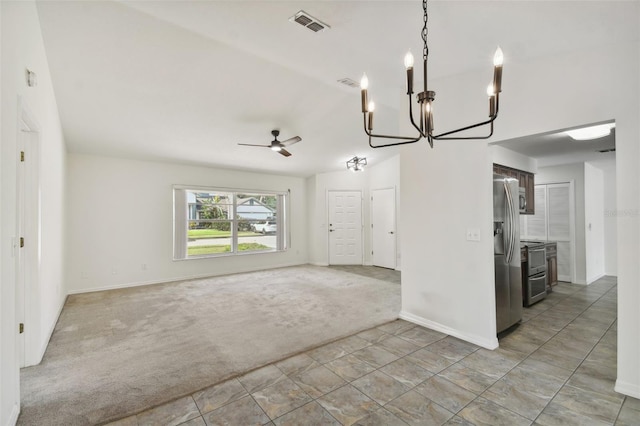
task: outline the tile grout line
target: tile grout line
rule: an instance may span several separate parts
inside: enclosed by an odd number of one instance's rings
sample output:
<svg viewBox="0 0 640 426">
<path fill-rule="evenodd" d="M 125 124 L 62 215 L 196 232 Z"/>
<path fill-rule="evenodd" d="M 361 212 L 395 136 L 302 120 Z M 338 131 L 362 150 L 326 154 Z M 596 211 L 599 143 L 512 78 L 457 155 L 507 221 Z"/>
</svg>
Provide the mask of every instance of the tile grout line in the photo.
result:
<svg viewBox="0 0 640 426">
<path fill-rule="evenodd" d="M 572 386 L 567 384 L 576 372 L 588 357 L 602 339 L 613 325 L 615 323 L 615 319 L 607 329 L 598 340 L 598 341 L 591 349 L 576 368 L 573 371 L 570 376 L 566 379 L 561 387 L 554 394 L 549 400 L 545 406 L 536 417 L 533 421 L 535 423 L 539 418 L 547 407 L 552 403 L 555 398 L 562 390 L 566 386 Z M 603 297 L 615 288 L 617 289 L 617 284 L 616 284 L 604 293 L 581 312 L 576 318 L 577 318 L 581 315 Z M 568 324 L 559 331 L 554 337 L 558 334 L 574 321 L 575 319 Z M 528 359 L 530 355 L 529 356 L 524 359 Z"/>
<path fill-rule="evenodd" d="M 615 284 L 586 306 L 583 309 L 558 331 L 553 334 L 550 338 L 546 340 L 533 351 L 527 355 L 523 359 L 519 361 L 510 369 L 479 394 L 471 393 L 476 394 L 474 398 L 453 414 L 453 416 L 457 416 L 461 411 L 482 396 L 495 384 L 533 355 L 540 348 L 563 331 L 577 319 L 607 295 L 611 292 L 617 290 L 617 284 Z M 600 344 L 608 332 L 612 330 L 617 319 L 617 315 L 616 318 L 607 328 L 598 339 L 597 341 L 589 351 L 582 359 L 577 367 L 573 370 L 569 376 L 549 400 L 543 409 L 533 421 L 534 422 L 538 419 L 544 410 L 565 386 L 571 386 L 566 383 L 575 375 L 578 370 L 591 354 L 598 344 Z M 307 403 L 314 402 L 320 405 L 325 412 L 326 412 L 339 423 L 341 423 L 317 401 L 321 398 L 332 392 L 350 385 L 360 393 L 373 401 L 377 407 L 374 412 L 384 409 L 386 404 L 382 405 L 367 394 L 352 384 L 358 378 L 348 381 L 346 379 L 340 376 L 339 377 L 346 382 L 341 386 L 316 398 L 314 398 L 301 388 L 301 390 L 312 400 Z M 356 356 L 359 360 L 375 368 L 375 370 L 360 377 L 363 377 L 377 371 L 394 380 L 397 380 L 381 370 L 381 369 L 390 364 L 399 360 L 404 359 L 418 351 L 424 349 L 428 350 L 429 346 L 441 341 L 448 337 L 446 334 L 445 336 L 418 348 L 399 357 L 395 360 L 380 366 L 376 367 L 366 361 Z M 422 381 L 417 385 L 411 387 L 405 392 L 404 392 L 395 398 L 387 402 L 387 405 L 393 401 L 414 390 L 419 386 L 429 380 L 433 377 L 438 376 L 439 378 L 455 385 L 456 383 L 451 382 L 444 377 L 440 376 L 441 372 L 454 365 L 458 364 L 466 358 L 481 349 L 480 347 L 476 347 L 476 349 L 462 358 L 441 370 L 437 373 L 434 373 L 423 367 L 420 367 L 431 373 L 433 373 L 433 375 Z M 556 301 L 545 310 L 538 313 L 525 322 L 522 324 L 524 324 L 538 317 L 569 298 L 582 290 L 580 289 L 577 289 L 569 294 L 558 293 L 564 296 Z M 383 333 L 400 338 L 407 342 L 415 344 L 416 343 L 400 335 L 416 327 L 414 324 L 414 327 L 401 331 L 399 335 L 397 331 L 390 333 L 381 330 Z M 298 383 L 291 378 L 293 377 L 286 374 L 275 364 L 283 360 L 279 360 L 269 364 L 275 366 L 278 370 L 283 375 L 288 379 L 291 380 L 299 387 Z M 245 385 L 238 381 L 253 400 L 270 420 L 274 421 L 262 408 L 257 402 L 251 393 L 249 393 Z M 368 343 L 367 347 L 378 345 L 382 349 L 386 350 L 386 348 L 380 345 L 380 342 L 371 341 L 367 339 L 363 339 Z M 192 392 L 192 394 L 189 395 L 196 406 L 201 417 L 204 419 L 202 412 L 196 402 Z M 497 403 L 494 403 L 504 409 L 528 420 L 528 418 L 517 413 Z M 619 416 L 627 397 L 623 397 L 622 403 L 618 410 L 616 421 Z M 425 397 L 432 403 L 450 412 L 450 410 L 442 406 L 429 398 Z M 300 406 L 280 415 L 276 419 L 298 409 L 306 404 Z M 346 352 L 345 350 L 345 354 L 337 358 L 336 359 L 349 355 L 351 355 L 358 350 Z M 322 366 L 326 368 L 326 364 L 336 360 L 334 359 L 323 363 L 319 363 L 318 367 Z M 232 379 L 228 379 L 211 386 L 218 385 Z M 276 382 L 261 389 L 265 389 L 276 384 Z M 376 326 L 366 330 L 376 329 L 380 326 Z M 354 336 L 360 333 L 356 333 L 352 335 L 344 338 L 346 338 Z M 509 349 L 503 349 L 512 352 L 516 352 Z M 532 327 L 541 328 L 535 325 L 531 325 Z M 228 403 L 218 408 L 228 405 Z M 540 361 L 541 363 L 545 363 L 544 361 Z M 469 390 L 463 387 L 464 390 Z M 339 339 L 335 341 L 342 340 L 343 339 Z M 327 345 L 323 345 L 319 347 L 326 346 Z M 318 362 L 315 358 L 314 361 Z M 554 365 L 550 364 L 548 365 L 552 366 Z M 237 377 L 233 379 L 237 380 Z M 257 393 L 260 390 L 256 390 Z M 432 352 L 437 355 L 439 354 Z M 333 372 L 330 368 L 329 370 Z"/>
<path fill-rule="evenodd" d="M 481 397 L 493 386 L 521 364 L 523 362 L 530 358 L 533 353 L 534 353 L 549 341 L 555 337 L 587 310 L 614 288 L 618 288 L 616 284 L 602 294 L 595 300 L 586 307 L 568 323 L 548 339 L 534 351 L 529 354 L 515 365 L 481 393 L 476 397 Z M 567 383 L 586 359 L 596 345 L 597 343 L 594 346 L 573 371 L 570 376 L 566 379 L 561 387 L 554 394 L 539 414 L 532 421 L 533 424 L 546 408 Z M 582 289 L 577 289 L 561 299 L 549 308 L 539 313 L 530 319 L 533 319 L 546 312 L 568 298 L 579 292 Z M 484 398 L 507 410 L 515 414 L 528 420 L 530 419 L 503 406 L 489 399 Z M 599 343 L 606 333 L 606 330 L 597 342 Z M 543 361 L 539 361 L 554 367 L 557 367 Z M 613 323 L 606 329 L 609 330 Z M 470 401 L 467 405 L 471 404 Z"/>
</svg>

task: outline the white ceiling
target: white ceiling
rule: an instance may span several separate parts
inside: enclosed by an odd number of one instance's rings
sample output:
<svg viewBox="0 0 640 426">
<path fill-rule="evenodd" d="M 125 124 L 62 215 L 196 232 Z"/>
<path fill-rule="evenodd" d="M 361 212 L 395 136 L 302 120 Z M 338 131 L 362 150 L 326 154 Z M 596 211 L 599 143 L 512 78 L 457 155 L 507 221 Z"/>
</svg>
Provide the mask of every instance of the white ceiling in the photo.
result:
<svg viewBox="0 0 640 426">
<path fill-rule="evenodd" d="M 494 144 L 536 159 L 538 167 L 542 167 L 581 162 L 589 162 L 593 164 L 599 164 L 600 168 L 610 167 L 615 160 L 615 152 L 599 152 L 605 150 L 615 149 L 615 127 L 609 135 L 591 140 L 577 141 L 568 136 L 564 131 L 551 131 L 543 134 L 533 135 L 528 135 L 524 137 L 498 142 Z M 590 123 L 590 125 L 602 123 Z M 589 127 L 585 125 L 580 127 Z"/>
<path fill-rule="evenodd" d="M 420 1 L 160 1 L 38 1 L 38 7 L 45 46 L 69 151 L 179 162 L 301 176 L 345 168 L 345 162 L 355 155 L 367 157 L 371 165 L 398 152 L 398 148 L 371 150 L 362 130 L 359 90 L 335 82 L 347 76 L 357 81 L 366 69 L 378 105 L 376 122 L 386 129 L 398 128 L 398 104 L 405 89 L 402 59 L 408 47 L 419 57 L 421 49 L 422 6 Z M 636 19 L 625 16 L 624 8 L 611 8 L 608 1 L 433 1 L 429 3 L 430 78 L 479 70 L 490 75 L 492 55 L 497 44 L 505 51 L 505 74 L 510 64 L 574 50 L 608 45 L 636 37 L 631 25 L 614 25 L 621 20 Z M 293 156 L 286 158 L 265 149 L 237 146 L 237 143 L 269 144 L 273 128 L 281 129 L 280 141 L 299 134 L 303 140 L 289 149 Z M 287 19 L 302 9 L 331 26 L 329 31 L 314 33 Z"/>
</svg>

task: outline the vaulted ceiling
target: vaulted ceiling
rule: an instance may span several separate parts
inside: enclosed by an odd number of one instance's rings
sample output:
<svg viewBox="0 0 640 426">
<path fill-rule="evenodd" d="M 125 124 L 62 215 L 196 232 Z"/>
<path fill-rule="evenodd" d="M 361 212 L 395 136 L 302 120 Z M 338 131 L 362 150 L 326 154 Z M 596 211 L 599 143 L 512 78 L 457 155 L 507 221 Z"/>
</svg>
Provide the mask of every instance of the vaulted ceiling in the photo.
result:
<svg viewBox="0 0 640 426">
<path fill-rule="evenodd" d="M 397 153 L 398 149 L 370 149 L 362 129 L 359 90 L 336 82 L 344 77 L 358 81 L 365 70 L 377 95 L 377 124 L 392 130 L 398 127 L 398 110 L 405 89 L 402 58 L 409 47 L 417 57 L 422 51 L 420 33 L 422 26 L 422 6 L 420 1 L 150 1 L 38 1 L 38 7 L 45 46 L 68 149 L 74 152 L 186 163 L 303 176 L 345 168 L 345 161 L 355 155 L 366 156 L 371 164 Z M 469 72 L 491 73 L 491 58 L 497 44 L 505 51 L 505 73 L 509 73 L 509 64 L 596 46 L 607 46 L 636 36 L 614 23 L 630 19 L 621 8 L 608 7 L 611 2 L 497 1 L 433 1 L 429 3 L 430 79 Z M 267 150 L 236 145 L 240 143 L 269 144 L 272 129 L 281 129 L 280 141 L 299 134 L 303 141 L 289 148 L 293 156 L 286 158 Z M 332 28 L 317 34 L 288 19 L 302 9 Z M 502 98 L 509 97 L 506 87 Z"/>
</svg>

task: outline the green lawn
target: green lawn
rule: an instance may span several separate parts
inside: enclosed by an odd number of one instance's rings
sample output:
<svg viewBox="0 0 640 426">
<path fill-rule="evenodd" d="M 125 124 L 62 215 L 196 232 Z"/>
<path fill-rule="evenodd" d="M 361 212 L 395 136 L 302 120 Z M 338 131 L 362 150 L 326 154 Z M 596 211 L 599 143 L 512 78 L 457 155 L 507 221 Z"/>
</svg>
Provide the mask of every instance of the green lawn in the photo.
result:
<svg viewBox="0 0 640 426">
<path fill-rule="evenodd" d="M 188 247 L 188 255 L 191 256 L 210 254 L 227 253 L 231 251 L 230 245 L 207 245 L 205 246 L 200 246 Z M 258 243 L 238 243 L 238 251 L 248 251 L 269 250 L 272 248 Z"/>
<path fill-rule="evenodd" d="M 188 238 L 191 239 L 217 238 L 229 238 L 231 235 L 230 231 L 222 231 L 214 229 L 192 229 L 188 231 Z M 238 233 L 238 236 L 249 236 L 262 235 L 257 233 L 249 231 L 242 231 Z"/>
</svg>

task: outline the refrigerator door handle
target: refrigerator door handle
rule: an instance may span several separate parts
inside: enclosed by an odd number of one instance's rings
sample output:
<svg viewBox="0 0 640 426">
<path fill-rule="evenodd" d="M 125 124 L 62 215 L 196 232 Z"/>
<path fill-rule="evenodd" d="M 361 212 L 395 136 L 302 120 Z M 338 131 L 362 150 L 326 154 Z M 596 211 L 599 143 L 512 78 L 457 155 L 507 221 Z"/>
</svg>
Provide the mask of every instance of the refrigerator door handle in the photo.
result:
<svg viewBox="0 0 640 426">
<path fill-rule="evenodd" d="M 505 255 L 507 264 L 512 262 L 515 243 L 514 220 L 513 214 L 514 208 L 514 200 L 507 181 L 505 179 L 504 186 L 506 203 L 505 204 L 505 220 L 506 230 L 503 235 L 505 246 Z"/>
</svg>

